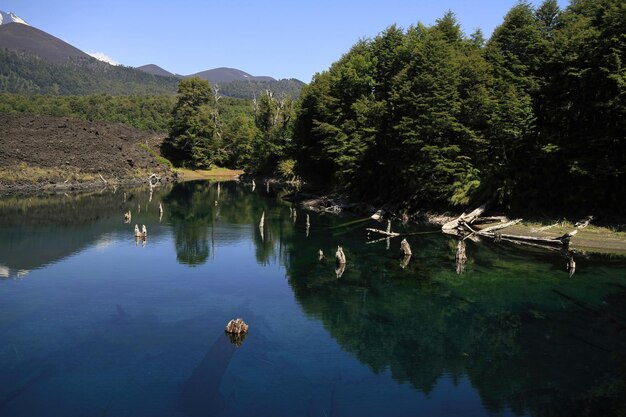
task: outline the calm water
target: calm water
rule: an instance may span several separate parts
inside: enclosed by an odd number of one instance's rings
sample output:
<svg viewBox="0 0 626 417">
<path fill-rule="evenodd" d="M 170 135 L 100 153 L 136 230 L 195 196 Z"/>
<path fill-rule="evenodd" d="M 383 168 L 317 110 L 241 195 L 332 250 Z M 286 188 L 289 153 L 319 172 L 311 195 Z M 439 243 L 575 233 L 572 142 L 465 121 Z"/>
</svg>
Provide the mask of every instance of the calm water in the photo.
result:
<svg viewBox="0 0 626 417">
<path fill-rule="evenodd" d="M 626 413 L 626 259 L 619 257 L 577 255 L 577 273 L 569 279 L 564 254 L 501 244 L 468 242 L 466 270 L 458 276 L 455 270 L 456 240 L 432 229 L 406 228 L 407 232 L 421 233 L 408 238 L 414 254 L 407 267 L 400 267 L 399 239 L 368 244 L 366 227 L 385 227 L 371 220 L 309 213 L 311 226 L 307 237 L 306 212 L 299 210 L 294 222 L 289 204 L 258 186 L 255 192 L 237 183 L 218 183 L 192 182 L 157 191 L 149 202 L 148 190 L 87 195 L 0 199 L 0 416 L 514 416 L 605 416 Z M 241 316 L 251 327 L 240 348 L 230 343 L 223 330 L 227 321 Z M 331 254 L 341 244 L 349 260 L 345 272 L 338 279 Z M 149 234 L 145 244 L 134 240 L 132 226 L 146 224 Z M 123 222 L 123 213 L 131 209 L 134 216 L 130 225 Z M 317 250 L 322 249 L 332 259 L 318 262 Z M 264 211 L 265 225 L 262 237 L 258 224 Z M 166 210 L 159 220 L 158 203 Z"/>
</svg>

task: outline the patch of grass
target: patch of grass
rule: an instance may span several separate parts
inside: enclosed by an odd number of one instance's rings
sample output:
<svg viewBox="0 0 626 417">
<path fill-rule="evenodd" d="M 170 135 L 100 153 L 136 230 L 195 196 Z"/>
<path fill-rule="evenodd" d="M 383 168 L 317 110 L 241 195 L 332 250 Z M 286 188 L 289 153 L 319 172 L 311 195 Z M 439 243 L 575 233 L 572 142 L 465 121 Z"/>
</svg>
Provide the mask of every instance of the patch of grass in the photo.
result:
<svg viewBox="0 0 626 417">
<path fill-rule="evenodd" d="M 20 163 L 19 165 L 10 167 L 4 167 L 0 168 L 0 183 L 30 183 L 34 184 L 43 183 L 54 183 L 75 181 L 80 182 L 88 182 L 98 180 L 98 176 L 91 173 L 85 173 L 74 167 L 64 167 L 46 168 L 30 166 L 24 163 Z"/>
<path fill-rule="evenodd" d="M 172 162 L 167 159 L 159 154 L 153 149 L 149 146 L 143 143 L 138 143 L 137 145 L 141 148 L 147 151 L 150 155 L 154 157 L 157 162 L 163 165 L 164 165 L 170 169 L 173 169 L 173 165 Z"/>
<path fill-rule="evenodd" d="M 215 167 L 209 170 L 194 170 L 183 168 L 175 168 L 175 172 L 177 172 L 179 176 L 183 181 L 205 179 L 218 179 L 233 178 L 243 174 L 243 170 L 232 170 L 227 168 Z"/>
</svg>

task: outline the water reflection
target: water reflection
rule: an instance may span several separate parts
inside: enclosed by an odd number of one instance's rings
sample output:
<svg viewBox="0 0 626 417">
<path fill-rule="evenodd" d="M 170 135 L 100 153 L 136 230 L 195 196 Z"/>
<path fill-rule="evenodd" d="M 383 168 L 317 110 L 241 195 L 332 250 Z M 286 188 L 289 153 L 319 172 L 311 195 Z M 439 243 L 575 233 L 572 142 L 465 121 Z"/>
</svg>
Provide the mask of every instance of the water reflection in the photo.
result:
<svg viewBox="0 0 626 417">
<path fill-rule="evenodd" d="M 339 344 L 379 375 L 389 369 L 395 379 L 428 394 L 443 376 L 449 375 L 456 381 L 466 375 L 480 394 L 484 405 L 490 412 L 501 413 L 510 408 L 519 415 L 528 413 L 535 416 L 578 415 L 614 415 L 626 411 L 626 401 L 621 393 L 626 386 L 626 296 L 623 271 L 604 272 L 603 283 L 591 286 L 583 281 L 571 282 L 566 273 L 551 273 L 531 259 L 517 259 L 520 255 L 511 251 L 508 269 L 503 269 L 502 261 L 485 247 L 472 246 L 477 264 L 493 266 L 467 271 L 461 276 L 433 269 L 429 259 L 441 257 L 437 244 L 418 252 L 416 263 L 423 264 L 412 275 L 381 265 L 381 253 L 353 253 L 350 264 L 360 267 L 358 272 L 348 270 L 342 280 L 332 281 L 320 268 L 310 272 L 311 265 L 293 258 L 288 267 L 291 287 L 307 314 L 323 321 L 326 328 Z M 560 254 L 555 254 L 549 261 L 561 262 Z M 584 280 L 594 279 L 588 271 Z"/>
<path fill-rule="evenodd" d="M 104 373 L 144 363 L 134 375 L 144 375 L 145 369 L 169 369 L 159 381 L 168 415 L 177 411 L 186 415 L 247 415 L 258 403 L 269 404 L 261 411 L 276 415 L 280 408 L 257 393 L 290 390 L 293 397 L 314 405 L 295 409 L 319 416 L 318 400 L 323 399 L 325 410 L 340 410 L 338 393 L 348 399 L 342 406 L 349 410 L 357 397 L 365 411 L 381 398 L 370 397 L 371 390 L 383 387 L 409 405 L 431 400 L 418 394 L 434 395 L 448 381 L 451 401 L 465 384 L 478 393 L 481 403 L 477 412 L 543 416 L 589 416 L 626 414 L 626 263 L 623 258 L 577 257 L 578 271 L 571 255 L 486 242 L 460 241 L 433 231 L 398 225 L 399 231 L 420 233 L 406 236 L 411 255 L 400 258 L 395 250 L 386 250 L 388 239 L 367 245 L 364 228 L 374 221 L 297 212 L 278 195 L 250 192 L 250 186 L 199 181 L 153 190 L 128 190 L 124 192 L 5 200 L 0 204 L 0 277 L 16 277 L 71 256 L 92 247 L 108 252 L 114 272 L 100 274 L 101 282 L 63 280 L 64 269 L 55 277 L 72 291 L 62 291 L 63 297 L 91 295 L 86 312 L 103 305 L 104 312 L 83 329 L 66 309 L 75 305 L 64 301 L 58 308 L 48 295 L 39 295 L 51 309 L 60 308 L 60 323 L 51 339 L 42 337 L 40 343 L 53 345 L 45 355 L 35 351 L 27 362 L 17 361 L 32 338 L 23 336 L 22 326 L 42 327 L 30 321 L 30 300 L 0 318 L 0 329 L 11 336 L 0 350 L 0 389 L 0 414 L 24 393 L 34 394 L 41 383 L 67 373 Z M 244 302 L 258 317 L 250 337 L 236 354 L 217 317 L 232 317 L 231 308 Z M 123 263 L 118 247 L 132 244 L 132 227 L 122 218 L 131 209 L 133 224 L 147 224 L 151 240 L 144 250 L 133 251 L 135 268 Z M 334 354 L 341 366 L 332 365 L 319 351 L 329 337 L 341 348 Z M 355 373 L 352 357 L 368 372 L 359 383 L 365 394 L 359 398 L 351 372 Z M 144 300 L 135 311 L 117 298 L 129 292 L 129 300 Z M 198 312 L 185 316 L 190 298 L 199 296 Z M 324 332 L 311 337 L 302 331 L 313 322 Z M 137 275 L 138 256 L 152 254 L 148 261 Z M 336 264 L 333 257 L 338 246 L 347 261 Z M 214 280 L 205 280 L 208 267 L 217 268 Z M 237 389 L 247 383 L 251 390 L 244 395 Z M 295 342 L 307 347 L 290 351 Z M 80 293 L 86 283 L 95 286 Z M 47 310 L 34 317 L 48 317 Z"/>
<path fill-rule="evenodd" d="M 119 193 L 110 190 L 94 193 L 49 195 L 45 196 L 11 197 L 4 196 L 0 201 L 0 263 L 5 266 L 0 275 L 17 276 L 24 276 L 23 271 L 37 269 L 66 258 L 88 247 L 98 244 L 108 235 L 125 235 L 132 239 L 133 229 L 130 224 L 131 212 L 140 202 L 147 202 L 150 192 L 148 188 L 138 188 Z M 135 213 L 134 220 L 148 224 L 154 223 L 158 215 L 155 204 L 144 204 L 143 213 Z M 155 194 L 155 201 L 159 201 L 169 191 L 169 187 L 160 187 Z M 158 237 L 164 232 L 160 229 L 155 229 L 151 236 Z"/>
</svg>

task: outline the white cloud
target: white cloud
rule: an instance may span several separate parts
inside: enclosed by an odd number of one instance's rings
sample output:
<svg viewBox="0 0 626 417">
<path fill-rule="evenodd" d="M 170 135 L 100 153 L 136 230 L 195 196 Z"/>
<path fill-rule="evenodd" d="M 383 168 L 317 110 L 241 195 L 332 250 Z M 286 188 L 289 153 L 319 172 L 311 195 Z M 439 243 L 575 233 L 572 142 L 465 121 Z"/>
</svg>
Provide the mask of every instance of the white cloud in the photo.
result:
<svg viewBox="0 0 626 417">
<path fill-rule="evenodd" d="M 101 61 L 106 62 L 112 65 L 120 65 L 120 63 L 116 61 L 102 52 L 88 52 L 88 56 L 89 55 Z"/>
</svg>

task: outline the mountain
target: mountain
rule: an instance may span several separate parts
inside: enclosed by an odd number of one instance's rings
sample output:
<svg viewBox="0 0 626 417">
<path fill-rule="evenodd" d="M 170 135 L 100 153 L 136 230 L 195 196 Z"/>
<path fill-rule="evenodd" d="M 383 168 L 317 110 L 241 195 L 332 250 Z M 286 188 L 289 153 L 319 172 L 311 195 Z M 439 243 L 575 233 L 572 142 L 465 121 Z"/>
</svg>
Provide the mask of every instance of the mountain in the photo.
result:
<svg viewBox="0 0 626 417">
<path fill-rule="evenodd" d="M 149 64 L 138 67 L 136 68 L 149 74 L 161 76 L 172 77 L 176 77 L 178 76 L 154 64 Z"/>
<path fill-rule="evenodd" d="M 176 94 L 178 79 L 196 76 L 218 85 L 221 95 L 238 98 L 248 98 L 259 97 L 266 89 L 280 95 L 284 94 L 294 97 L 298 95 L 304 83 L 298 80 L 277 80 L 268 76 L 254 76 L 238 69 L 221 67 L 186 76 L 176 75 L 154 64 L 150 64 L 137 68 L 110 65 L 99 61 L 77 48 L 37 28 L 30 26 L 13 13 L 0 12 L 3 24 L 0 24 L 0 93 L 70 95 L 99 94 L 122 95 L 151 94 Z"/>
<path fill-rule="evenodd" d="M 5 48 L 10 50 L 23 52 L 31 55 L 35 55 L 50 62 L 58 64 L 67 63 L 70 61 L 78 59 L 93 59 L 89 55 L 69 44 L 43 31 L 28 25 L 16 23 L 0 24 L 0 48 Z"/>
<path fill-rule="evenodd" d="M 278 95 L 285 95 L 293 97 L 297 97 L 305 84 L 301 81 L 296 79 L 285 79 L 277 80 L 268 76 L 254 76 L 239 69 L 223 67 L 208 70 L 185 76 L 176 75 L 153 64 L 149 64 L 136 68 L 150 74 L 170 76 L 181 78 L 199 77 L 208 81 L 212 84 L 219 86 L 219 93 L 224 96 L 238 98 L 250 99 L 254 97 L 260 97 L 265 91 L 270 90 Z"/>
<path fill-rule="evenodd" d="M 268 76 L 254 76 L 238 69 L 232 68 L 221 67 L 219 68 L 211 69 L 186 76 L 183 78 L 198 77 L 204 79 L 212 83 L 226 83 L 234 81 L 277 81 L 273 78 Z"/>
<path fill-rule="evenodd" d="M 28 25 L 25 21 L 13 13 L 11 12 L 6 12 L 0 11 L 0 25 L 11 23 L 19 23 L 23 24 Z"/>
</svg>

